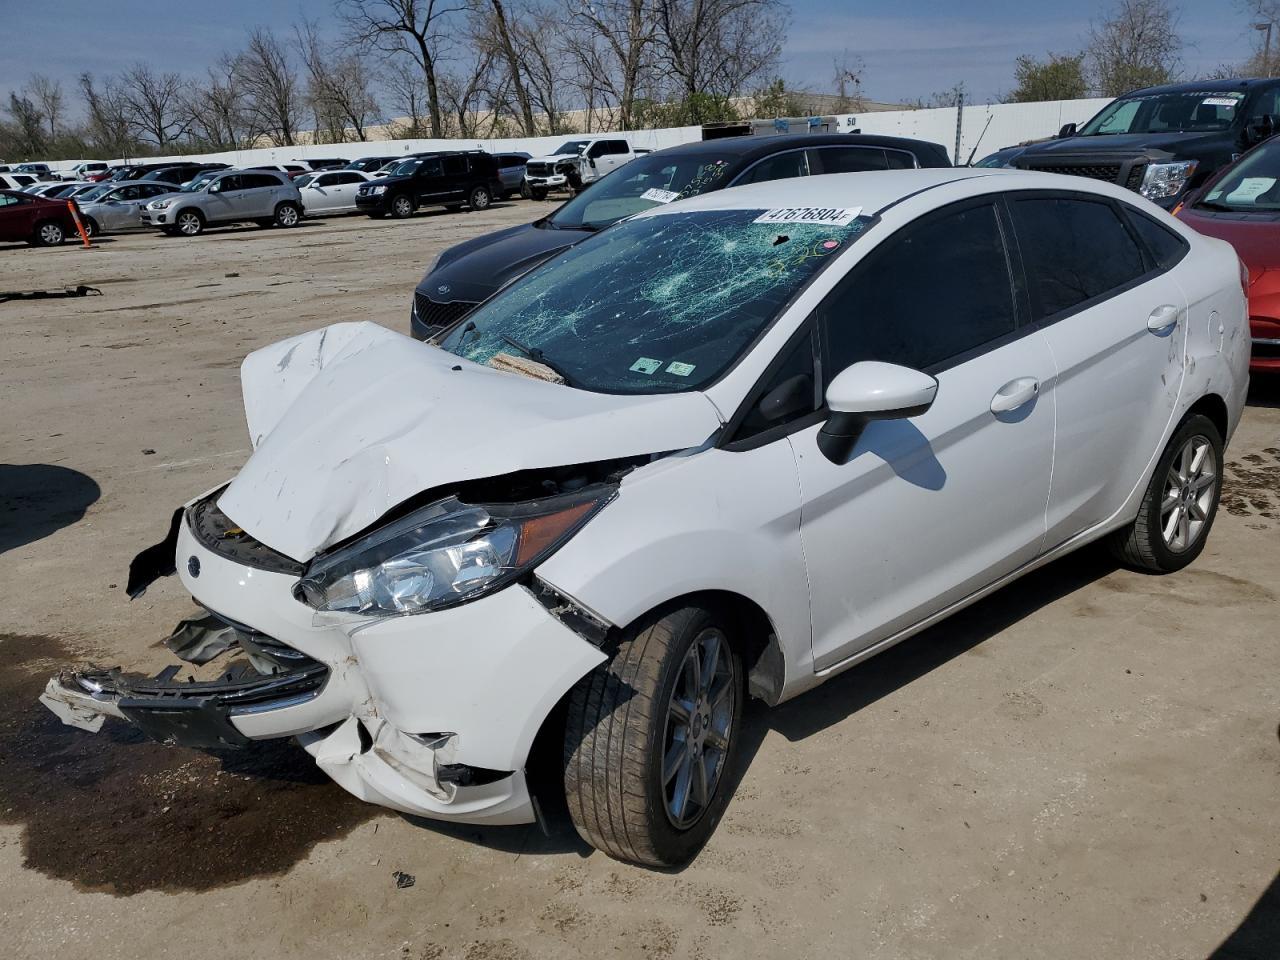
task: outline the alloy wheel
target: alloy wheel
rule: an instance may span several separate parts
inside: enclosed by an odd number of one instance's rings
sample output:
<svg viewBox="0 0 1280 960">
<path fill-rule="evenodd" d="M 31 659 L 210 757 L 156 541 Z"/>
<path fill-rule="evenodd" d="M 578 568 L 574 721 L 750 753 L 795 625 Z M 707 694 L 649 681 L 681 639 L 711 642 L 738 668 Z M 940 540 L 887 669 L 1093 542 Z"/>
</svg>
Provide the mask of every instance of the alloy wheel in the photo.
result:
<svg viewBox="0 0 1280 960">
<path fill-rule="evenodd" d="M 394 202 L 394 212 L 397 217 L 402 218 L 408 218 L 412 213 L 412 203 L 405 197 L 398 197 Z"/>
<path fill-rule="evenodd" d="M 58 245 L 62 243 L 64 238 L 64 233 L 62 229 L 59 225 L 52 223 L 46 223 L 40 227 L 39 238 L 42 244 L 47 245 Z"/>
<path fill-rule="evenodd" d="M 193 236 L 199 233 L 201 228 L 199 217 L 193 213 L 184 213 L 178 217 L 178 227 L 181 233 L 188 236 Z"/>
<path fill-rule="evenodd" d="M 298 221 L 298 213 L 296 208 L 291 205 L 284 205 L 279 210 L 277 214 L 277 219 L 280 225 L 286 227 L 291 227 L 296 225 Z"/>
<path fill-rule="evenodd" d="M 663 797 L 668 818 L 677 829 L 687 829 L 697 822 L 708 808 L 724 771 L 732 737 L 738 684 L 735 674 L 735 661 L 727 649 L 727 639 L 719 629 L 711 628 L 700 633 L 685 655 L 668 707 L 661 770 Z"/>
<path fill-rule="evenodd" d="M 1166 477 L 1164 496 L 1160 508 L 1160 522 L 1163 541 L 1170 551 L 1180 553 L 1190 548 L 1199 540 L 1210 516 L 1216 491 L 1217 469 L 1217 457 L 1207 437 L 1195 435 L 1187 440 L 1174 458 Z"/>
</svg>

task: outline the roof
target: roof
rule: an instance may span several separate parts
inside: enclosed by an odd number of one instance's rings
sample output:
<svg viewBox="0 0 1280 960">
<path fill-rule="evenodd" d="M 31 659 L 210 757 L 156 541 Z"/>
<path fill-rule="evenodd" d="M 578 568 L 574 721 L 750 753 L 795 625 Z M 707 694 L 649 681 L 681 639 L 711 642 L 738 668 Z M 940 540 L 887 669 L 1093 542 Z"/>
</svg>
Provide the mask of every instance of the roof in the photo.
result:
<svg viewBox="0 0 1280 960">
<path fill-rule="evenodd" d="M 1246 90 L 1252 87 L 1280 84 L 1280 78 L 1226 78 L 1228 79 L 1197 80 L 1167 84 L 1140 89 L 1122 95 L 1119 99 L 1135 96 L 1145 96 L 1192 91 L 1219 92 Z"/>
<path fill-rule="evenodd" d="M 887 147 L 916 151 L 926 142 L 930 148 L 945 152 L 941 146 L 923 140 L 864 134 L 811 134 L 798 132 L 793 134 L 780 134 L 768 136 L 753 136 L 749 135 L 701 141 L 693 141 L 654 152 L 666 155 L 737 155 L 747 159 L 753 159 L 773 153 L 800 147 L 839 144 Z"/>
<path fill-rule="evenodd" d="M 864 215 L 875 215 L 898 202 L 938 187 L 990 177 L 996 189 L 1060 189 L 1134 199 L 1138 196 L 1116 185 L 1081 177 L 993 168 L 925 168 L 921 169 L 830 174 L 776 180 L 708 192 L 668 206 L 659 206 L 638 214 L 636 218 L 698 210 L 771 209 L 786 207 L 848 208 L 860 207 Z"/>
</svg>

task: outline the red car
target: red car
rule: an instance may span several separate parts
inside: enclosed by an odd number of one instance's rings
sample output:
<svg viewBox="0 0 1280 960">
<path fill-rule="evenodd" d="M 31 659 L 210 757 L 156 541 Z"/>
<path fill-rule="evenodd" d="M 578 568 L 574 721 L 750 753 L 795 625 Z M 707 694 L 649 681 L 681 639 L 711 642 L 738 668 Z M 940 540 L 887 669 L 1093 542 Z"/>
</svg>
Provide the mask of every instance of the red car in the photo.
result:
<svg viewBox="0 0 1280 960">
<path fill-rule="evenodd" d="M 0 241 L 22 241 L 36 245 L 56 246 L 78 234 L 66 200 L 50 200 L 17 191 L 0 190 Z"/>
<path fill-rule="evenodd" d="M 1212 178 L 1175 211 L 1175 215 L 1201 233 L 1226 240 L 1233 245 L 1248 270 L 1249 281 L 1248 294 L 1252 341 L 1251 371 L 1280 373 L 1280 137 L 1274 137 L 1252 149 Z"/>
</svg>

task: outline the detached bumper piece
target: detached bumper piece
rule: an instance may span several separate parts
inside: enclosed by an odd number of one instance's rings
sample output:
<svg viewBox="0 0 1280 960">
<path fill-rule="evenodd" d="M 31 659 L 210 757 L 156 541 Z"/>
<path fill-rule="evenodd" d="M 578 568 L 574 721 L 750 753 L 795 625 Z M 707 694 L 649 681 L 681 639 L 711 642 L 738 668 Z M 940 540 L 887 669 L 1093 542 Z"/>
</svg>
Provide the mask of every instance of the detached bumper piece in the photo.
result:
<svg viewBox="0 0 1280 960">
<path fill-rule="evenodd" d="M 291 707 L 316 698 L 329 675 L 327 666 L 257 634 L 242 636 L 232 627 L 232 637 L 249 659 L 232 662 L 217 680 L 177 680 L 180 665 L 171 666 L 152 677 L 95 668 L 64 672 L 50 679 L 40 700 L 66 724 L 97 732 L 106 716 L 125 720 L 158 741 L 200 748 L 242 746 L 250 741 L 234 726 L 233 717 Z M 212 644 L 220 655 L 233 648 L 226 640 L 227 625 L 212 616 L 185 622 L 173 636 L 182 638 L 182 644 L 168 643 L 175 652 L 196 654 L 187 658 L 195 662 L 206 662 Z M 203 629 L 214 639 L 207 643 L 194 642 Z"/>
</svg>

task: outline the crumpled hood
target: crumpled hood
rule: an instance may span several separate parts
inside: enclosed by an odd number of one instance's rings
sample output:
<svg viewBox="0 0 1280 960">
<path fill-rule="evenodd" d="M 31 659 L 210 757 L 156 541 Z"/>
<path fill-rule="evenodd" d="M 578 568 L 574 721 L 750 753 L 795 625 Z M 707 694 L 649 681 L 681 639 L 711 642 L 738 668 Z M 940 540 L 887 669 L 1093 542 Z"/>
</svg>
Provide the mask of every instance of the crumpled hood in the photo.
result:
<svg viewBox="0 0 1280 960">
<path fill-rule="evenodd" d="M 222 511 L 254 538 L 300 562 L 367 527 L 393 507 L 420 492 L 447 483 L 505 475 L 519 470 L 582 463 L 689 448 L 700 444 L 722 425 L 713 403 L 701 393 L 630 396 L 597 394 L 480 366 L 369 322 L 338 324 L 252 352 L 241 366 L 246 415 L 255 452 L 218 501 Z"/>
</svg>

